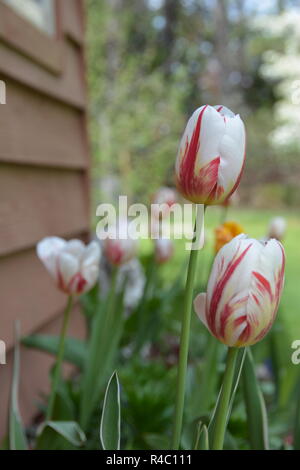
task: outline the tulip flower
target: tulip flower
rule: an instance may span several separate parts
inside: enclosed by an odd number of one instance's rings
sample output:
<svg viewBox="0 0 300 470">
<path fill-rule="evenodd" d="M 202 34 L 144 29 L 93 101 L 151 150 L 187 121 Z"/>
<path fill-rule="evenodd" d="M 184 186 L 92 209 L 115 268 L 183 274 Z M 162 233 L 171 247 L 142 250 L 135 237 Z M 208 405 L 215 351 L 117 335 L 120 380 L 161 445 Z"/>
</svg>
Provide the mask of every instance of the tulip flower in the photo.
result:
<svg viewBox="0 0 300 470">
<path fill-rule="evenodd" d="M 165 217 L 169 214 L 170 209 L 177 201 L 177 197 L 176 193 L 172 188 L 166 187 L 161 187 L 154 195 L 152 198 L 152 202 L 151 215 L 155 218 Z M 160 207 L 156 206 L 159 205 Z"/>
<path fill-rule="evenodd" d="M 68 301 L 63 316 L 63 320 L 58 348 L 50 396 L 47 409 L 46 420 L 49 421 L 53 418 L 53 413 L 65 346 L 65 339 L 71 311 L 72 310 L 74 297 L 84 293 L 91 289 L 96 282 L 99 274 L 100 246 L 94 241 L 85 247 L 83 242 L 79 240 L 74 240 L 66 241 L 58 237 L 47 237 L 38 243 L 37 248 L 37 252 L 38 256 L 50 274 L 54 279 L 59 289 L 68 295 Z"/>
<path fill-rule="evenodd" d="M 155 204 L 166 204 L 170 207 L 174 204 L 176 203 L 177 199 L 176 193 L 172 188 L 166 187 L 161 187 L 154 195 L 152 199 L 152 203 Z"/>
<path fill-rule="evenodd" d="M 223 343 L 231 347 L 239 347 L 252 345 L 258 342 L 268 333 L 275 319 L 284 283 L 285 256 L 283 247 L 278 241 L 273 239 L 266 242 L 262 242 L 248 238 L 244 235 L 239 235 L 221 249 L 216 256 L 208 284 L 207 293 L 198 295 L 194 302 L 195 309 L 200 319 L 214 336 Z"/>
<path fill-rule="evenodd" d="M 117 226 L 110 227 L 108 233 L 108 237 L 103 242 L 103 248 L 105 256 L 112 265 L 117 267 L 122 265 L 130 261 L 136 255 L 138 244 L 137 240 L 131 238 L 128 232 L 128 223 L 126 219 L 121 219 Z"/>
<path fill-rule="evenodd" d="M 216 409 L 214 415 L 214 428 L 212 432 L 210 449 L 215 450 L 222 449 L 228 417 L 228 412 L 237 356 L 238 348 L 252 345 L 263 339 L 270 329 L 275 319 L 284 283 L 285 256 L 283 247 L 275 238 L 266 242 L 262 242 L 249 238 L 244 235 L 239 235 L 221 249 L 216 256 L 208 284 L 207 293 L 198 295 L 194 302 L 195 309 L 200 319 L 214 336 L 229 347 L 223 381 Z"/>
<path fill-rule="evenodd" d="M 239 224 L 233 221 L 227 221 L 215 229 L 215 253 L 217 253 L 225 244 L 229 243 L 232 239 L 238 235 L 243 233 L 244 232 L 243 227 Z"/>
<path fill-rule="evenodd" d="M 268 238 L 274 238 L 278 240 L 278 241 L 282 241 L 284 237 L 286 230 L 286 220 L 282 217 L 277 217 L 273 218 L 270 222 L 268 232 Z"/>
<path fill-rule="evenodd" d="M 174 246 L 172 241 L 173 240 L 160 238 L 160 239 L 155 240 L 155 259 L 158 264 L 162 264 L 168 261 L 169 261 L 173 254 L 174 250 Z"/>
<path fill-rule="evenodd" d="M 97 280 L 99 272 L 100 250 L 99 244 L 94 241 L 87 246 L 80 240 L 75 240 L 66 241 L 58 237 L 47 237 L 38 243 L 37 248 L 37 252 L 38 256 L 50 274 L 54 279 L 59 289 L 70 295 L 79 295 L 84 293 L 91 289 L 95 284 Z"/>
<path fill-rule="evenodd" d="M 239 184 L 244 165 L 246 144 L 244 124 L 239 115 L 236 115 L 231 111 L 223 106 L 214 107 L 206 105 L 199 108 L 195 111 L 189 120 L 180 143 L 176 165 L 176 182 L 178 190 L 186 199 L 198 204 L 213 205 L 224 203 L 234 192 Z"/>
</svg>

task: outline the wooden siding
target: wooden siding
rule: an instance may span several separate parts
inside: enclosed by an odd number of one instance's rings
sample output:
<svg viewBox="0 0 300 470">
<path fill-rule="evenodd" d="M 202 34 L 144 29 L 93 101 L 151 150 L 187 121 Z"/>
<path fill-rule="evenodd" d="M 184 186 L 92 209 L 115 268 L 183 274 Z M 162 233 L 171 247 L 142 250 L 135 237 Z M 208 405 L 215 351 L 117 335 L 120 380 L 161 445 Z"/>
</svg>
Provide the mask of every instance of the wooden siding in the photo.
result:
<svg viewBox="0 0 300 470">
<path fill-rule="evenodd" d="M 67 238 L 75 237 L 87 239 L 89 231 L 89 197 L 88 176 L 90 164 L 86 123 L 86 91 L 84 63 L 84 33 L 83 0 L 56 0 L 57 34 L 52 37 L 41 31 L 16 13 L 0 0 L 0 79 L 6 83 L 6 105 L 0 105 L 0 280 L 1 292 L 0 339 L 6 341 L 8 364 L 0 366 L 0 382 L 5 384 L 0 407 L 0 435 L 5 432 L 12 357 L 14 321 L 20 319 L 23 336 L 38 331 L 59 332 L 60 316 L 66 300 L 64 295 L 57 290 L 48 274 L 36 256 L 35 247 L 37 241 L 46 236 L 55 235 Z M 27 423 L 31 418 L 39 395 L 48 388 L 48 367 L 52 360 L 47 355 L 22 349 L 21 410 Z M 72 333 L 80 338 L 84 335 L 83 323 L 77 308 L 73 320 Z"/>
</svg>

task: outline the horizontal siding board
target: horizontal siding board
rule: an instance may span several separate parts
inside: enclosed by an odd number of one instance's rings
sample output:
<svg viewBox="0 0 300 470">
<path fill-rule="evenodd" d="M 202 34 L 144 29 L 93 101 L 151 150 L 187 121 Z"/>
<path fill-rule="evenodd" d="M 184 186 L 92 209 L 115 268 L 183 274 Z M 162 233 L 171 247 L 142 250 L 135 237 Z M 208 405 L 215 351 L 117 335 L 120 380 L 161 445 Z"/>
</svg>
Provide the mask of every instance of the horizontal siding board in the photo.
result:
<svg viewBox="0 0 300 470">
<path fill-rule="evenodd" d="M 61 44 L 56 38 L 42 32 L 26 19 L 23 18 L 8 6 L 0 2 L 0 39 L 11 47 L 31 60 L 44 67 L 49 71 L 55 74 L 61 73 L 62 69 L 62 55 Z"/>
<path fill-rule="evenodd" d="M 85 110 L 86 106 L 86 101 L 85 86 L 83 76 L 83 59 L 79 48 L 69 41 L 62 41 L 62 48 L 63 72 L 60 76 L 54 76 L 38 65 L 32 62 L 4 43 L 0 43 L 0 78 L 5 81 L 5 77 L 9 77 L 19 82 L 45 94 L 51 97 L 64 102 L 80 109 Z"/>
<path fill-rule="evenodd" d="M 66 303 L 66 295 L 60 292 L 56 287 L 50 276 L 36 255 L 36 250 L 32 248 L 13 255 L 1 258 L 0 268 L 1 302 L 0 328 L 1 334 L 1 340 L 5 341 L 8 351 L 14 343 L 14 323 L 17 319 L 21 321 L 22 335 L 28 335 L 41 328 L 63 311 Z M 75 233 L 74 237 L 81 238 L 83 234 Z"/>
<path fill-rule="evenodd" d="M 86 169 L 89 163 L 86 148 L 86 137 L 83 125 L 84 114 L 74 108 L 51 99 L 28 88 L 20 85 L 10 79 L 6 84 L 7 104 L 0 106 L 0 161 L 35 164 L 75 169 Z"/>
<path fill-rule="evenodd" d="M 49 371 L 53 363 L 53 356 L 29 348 L 21 347 L 21 357 L 19 397 L 19 404 L 22 417 L 25 426 L 30 426 L 32 423 L 32 417 L 37 415 L 38 411 L 37 407 L 37 403 L 41 403 L 41 397 L 49 392 Z M 1 377 L 0 426 L 0 435 L 3 436 L 7 433 L 8 406 L 13 362 L 13 350 L 7 353 L 7 364 L 4 366 L 0 366 Z M 77 305 L 72 313 L 68 330 L 68 335 L 83 339 L 85 335 L 85 325 L 83 316 L 80 311 Z M 40 334 L 59 334 L 61 326 L 61 318 L 57 317 L 37 332 Z M 65 363 L 63 366 L 64 372 L 69 375 L 74 372 L 74 368 Z M 21 322 L 21 336 L 26 335 Z"/>
<path fill-rule="evenodd" d="M 88 214 L 88 197 L 85 185 L 85 173 L 49 169 L 45 169 L 1 164 L 0 177 L 0 256 L 32 246 L 43 237 L 51 235 L 60 235 L 87 230 L 89 225 Z"/>
<path fill-rule="evenodd" d="M 82 0 L 65 0 L 59 3 L 59 8 L 61 8 L 62 27 L 63 33 L 67 34 L 69 37 L 79 45 L 83 44 L 84 37 L 83 20 L 83 15 Z"/>
</svg>

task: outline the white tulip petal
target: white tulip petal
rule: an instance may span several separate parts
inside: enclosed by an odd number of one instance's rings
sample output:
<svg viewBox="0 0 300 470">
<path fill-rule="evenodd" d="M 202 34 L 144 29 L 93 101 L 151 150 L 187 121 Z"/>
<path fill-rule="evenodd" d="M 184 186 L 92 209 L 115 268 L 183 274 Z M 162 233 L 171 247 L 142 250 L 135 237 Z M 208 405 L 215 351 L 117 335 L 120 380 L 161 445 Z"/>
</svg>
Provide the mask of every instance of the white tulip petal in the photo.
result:
<svg viewBox="0 0 300 470">
<path fill-rule="evenodd" d="M 77 239 L 73 239 L 69 241 L 68 241 L 64 251 L 67 253 L 69 253 L 75 257 L 80 260 L 84 253 L 86 248 L 85 249 L 85 245 L 81 240 Z"/>
<path fill-rule="evenodd" d="M 63 252 L 58 255 L 58 268 L 61 278 L 63 281 L 65 287 L 67 287 L 71 280 L 79 271 L 80 266 L 79 261 L 78 259 L 69 253 L 68 253 Z"/>
<path fill-rule="evenodd" d="M 225 191 L 224 195 L 227 196 L 232 190 L 241 173 L 244 164 L 245 154 L 245 131 L 244 124 L 238 115 L 233 118 L 226 119 L 226 130 L 219 144 L 219 152 L 221 159 L 219 169 L 218 179 L 219 185 L 223 187 Z"/>
<path fill-rule="evenodd" d="M 40 259 L 52 277 L 56 278 L 56 260 L 59 253 L 65 248 L 66 244 L 65 240 L 58 237 L 49 237 L 45 238 L 37 244 L 37 254 Z"/>
<path fill-rule="evenodd" d="M 224 135 L 225 131 L 225 123 L 223 118 L 212 106 L 207 106 L 203 114 L 201 125 L 200 136 L 199 142 L 200 142 L 199 148 L 196 160 L 195 171 L 197 174 L 197 170 L 204 166 L 211 161 L 220 156 L 220 150 L 219 146 L 220 142 Z"/>
<path fill-rule="evenodd" d="M 85 249 L 85 251 L 82 260 L 82 266 L 86 266 L 94 264 L 97 265 L 99 264 L 101 256 L 101 251 L 100 244 L 95 241 L 92 241 Z"/>
<path fill-rule="evenodd" d="M 194 303 L 194 308 L 197 315 L 204 325 L 208 328 L 206 316 L 206 304 L 207 294 L 205 293 L 201 293 L 195 298 Z"/>
</svg>

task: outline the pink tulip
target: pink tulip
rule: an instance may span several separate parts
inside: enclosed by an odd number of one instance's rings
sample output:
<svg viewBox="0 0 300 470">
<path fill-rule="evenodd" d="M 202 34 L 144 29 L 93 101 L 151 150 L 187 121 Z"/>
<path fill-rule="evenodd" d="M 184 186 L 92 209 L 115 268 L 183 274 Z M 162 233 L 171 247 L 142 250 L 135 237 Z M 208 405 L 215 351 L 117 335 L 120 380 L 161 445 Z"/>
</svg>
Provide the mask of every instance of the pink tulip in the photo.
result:
<svg viewBox="0 0 300 470">
<path fill-rule="evenodd" d="M 106 239 L 104 242 L 104 253 L 106 257 L 111 264 L 116 266 L 120 266 L 130 261 L 136 254 L 136 241 L 129 239 L 123 240 L 115 239 L 117 240 L 111 239 Z"/>
<path fill-rule="evenodd" d="M 244 166 L 246 142 L 244 124 L 240 117 L 223 106 L 212 107 L 207 105 L 199 108 L 194 112 L 188 122 L 181 141 L 176 162 L 176 181 L 179 192 L 187 199 L 195 203 L 208 205 L 221 204 L 229 198 L 238 187 Z"/>
<path fill-rule="evenodd" d="M 207 293 L 199 294 L 193 304 L 199 317 L 213 335 L 223 343 L 231 347 L 240 347 L 254 344 L 259 341 L 268 333 L 275 319 L 284 283 L 285 256 L 283 247 L 278 241 L 273 239 L 266 242 L 262 242 L 249 238 L 244 235 L 239 235 L 221 249 L 216 256 L 208 284 Z"/>
<path fill-rule="evenodd" d="M 66 241 L 58 237 L 47 237 L 38 243 L 37 248 L 37 252 L 38 256 L 50 274 L 54 279 L 59 289 L 70 295 L 79 295 L 91 289 L 96 283 L 99 273 L 99 264 L 101 253 L 99 244 L 94 241 L 85 247 L 83 242 L 77 239 Z"/>
<path fill-rule="evenodd" d="M 161 238 L 156 240 L 155 241 L 155 257 L 156 261 L 158 264 L 162 264 L 170 260 L 173 255 L 174 251 L 174 247 L 173 242 L 169 239 L 165 239 Z"/>
</svg>

